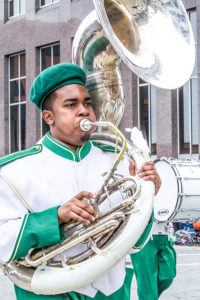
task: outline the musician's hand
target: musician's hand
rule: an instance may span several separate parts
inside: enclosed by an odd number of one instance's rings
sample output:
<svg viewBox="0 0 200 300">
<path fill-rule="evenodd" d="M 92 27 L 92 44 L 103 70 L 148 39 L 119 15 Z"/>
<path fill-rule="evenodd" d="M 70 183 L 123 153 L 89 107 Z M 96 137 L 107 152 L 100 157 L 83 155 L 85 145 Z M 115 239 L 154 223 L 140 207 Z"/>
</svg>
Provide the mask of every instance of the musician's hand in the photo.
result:
<svg viewBox="0 0 200 300">
<path fill-rule="evenodd" d="M 161 180 L 159 175 L 156 169 L 153 161 L 147 161 L 149 162 L 145 162 L 142 166 L 137 172 L 138 176 L 144 180 L 148 181 L 149 180 L 154 182 L 155 186 L 155 193 L 156 195 L 161 185 Z M 135 168 L 135 163 L 132 161 L 130 161 L 129 169 L 130 175 L 135 176 L 136 173 Z"/>
<path fill-rule="evenodd" d="M 93 206 L 89 205 L 86 201 L 83 200 L 83 198 L 95 198 L 95 195 L 91 193 L 84 191 L 82 191 L 77 195 L 62 206 L 58 208 L 58 218 L 59 224 L 61 224 L 69 221 L 73 219 L 77 221 L 88 225 L 90 222 L 95 220 L 97 216 L 97 214 L 94 209 Z"/>
</svg>

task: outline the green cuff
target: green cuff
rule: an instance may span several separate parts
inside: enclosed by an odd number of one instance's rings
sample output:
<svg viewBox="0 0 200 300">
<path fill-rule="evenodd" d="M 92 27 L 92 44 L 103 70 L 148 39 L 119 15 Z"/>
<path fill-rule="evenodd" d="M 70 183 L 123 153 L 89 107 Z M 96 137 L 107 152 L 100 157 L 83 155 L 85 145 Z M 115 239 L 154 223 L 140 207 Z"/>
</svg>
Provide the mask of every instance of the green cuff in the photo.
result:
<svg viewBox="0 0 200 300">
<path fill-rule="evenodd" d="M 59 226 L 58 219 L 57 211 L 58 207 L 54 207 L 41 212 L 32 213 L 25 215 L 14 249 L 11 258 L 9 262 L 11 262 L 25 256 L 31 248 L 43 248 L 43 247 L 55 244 L 60 243 L 64 240 L 64 226 Z"/>
</svg>

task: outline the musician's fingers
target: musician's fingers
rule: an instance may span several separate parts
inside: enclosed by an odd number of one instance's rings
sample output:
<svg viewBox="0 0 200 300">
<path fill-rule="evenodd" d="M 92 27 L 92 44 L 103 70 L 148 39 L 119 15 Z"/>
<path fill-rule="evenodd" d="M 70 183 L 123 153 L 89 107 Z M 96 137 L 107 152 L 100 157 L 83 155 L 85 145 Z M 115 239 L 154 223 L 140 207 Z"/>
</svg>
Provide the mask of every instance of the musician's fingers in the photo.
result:
<svg viewBox="0 0 200 300">
<path fill-rule="evenodd" d="M 77 199 L 75 202 L 76 206 L 77 206 L 82 209 L 86 211 L 90 214 L 94 216 L 95 217 L 97 217 L 97 214 L 92 205 L 89 204 L 84 200 L 81 201 Z"/>
<path fill-rule="evenodd" d="M 71 214 L 74 213 L 74 210 L 78 212 L 80 212 L 81 210 L 81 216 L 82 214 L 84 215 L 83 218 L 83 220 L 85 215 L 86 219 L 88 218 L 88 221 L 93 221 L 97 216 L 97 214 L 94 209 L 92 205 L 90 205 L 85 201 L 81 199 L 86 198 L 92 199 L 90 198 L 95 198 L 95 195 L 91 193 L 83 191 L 84 192 L 81 192 L 73 198 L 65 203 L 65 204 L 58 208 L 58 218 L 59 224 L 62 224 L 63 222 L 67 222 L 71 220 L 72 218 Z M 80 221 L 81 222 L 84 220 Z M 87 222 L 82 222 L 85 223 Z"/>
<path fill-rule="evenodd" d="M 78 206 L 84 209 L 94 216 L 96 217 L 98 216 L 92 205 L 88 204 L 86 200 L 84 200 L 84 198 L 89 199 L 95 199 L 96 197 L 96 195 L 92 193 L 85 191 L 80 192 L 78 195 L 76 195 L 74 199 L 76 202 L 76 200 L 80 201 L 76 203 Z"/>
<path fill-rule="evenodd" d="M 153 161 L 151 160 L 146 161 L 143 165 L 145 166 L 152 165 L 154 166 L 155 165 Z"/>
<path fill-rule="evenodd" d="M 154 161 L 148 161 L 144 163 L 139 170 L 140 171 L 152 170 L 156 170 L 155 166 L 153 162 Z"/>
<path fill-rule="evenodd" d="M 78 220 L 77 218 L 74 218 L 74 214 L 78 215 L 82 218 L 88 221 L 87 223 L 95 220 L 97 215 L 92 206 L 90 207 L 89 208 L 90 211 L 92 211 L 92 213 L 85 209 L 86 206 L 88 210 L 88 206 L 88 205 L 77 199 L 73 198 L 73 199 L 69 201 L 62 206 L 58 208 L 58 216 L 59 224 L 62 224 L 63 222 L 67 222 L 71 220 L 71 219 Z M 86 221 L 82 220 L 80 222 L 86 223 Z"/>
<path fill-rule="evenodd" d="M 146 181 L 150 181 L 154 182 L 155 186 L 155 193 L 156 195 L 159 190 L 161 185 L 161 180 L 159 175 L 156 169 L 153 161 L 148 161 L 147 163 L 146 161 L 137 173 L 139 177 Z"/>
<path fill-rule="evenodd" d="M 130 159 L 129 168 L 129 172 L 131 176 L 135 176 L 136 172 L 136 164 L 131 160 Z"/>
<path fill-rule="evenodd" d="M 156 176 L 157 178 L 158 174 L 155 170 L 147 170 L 149 171 L 144 171 L 140 172 L 142 171 L 138 172 L 139 177 L 142 178 L 148 176 L 152 176 L 150 175 L 155 176 Z"/>
<path fill-rule="evenodd" d="M 78 214 L 74 213 L 76 212 L 71 212 L 70 215 L 70 219 L 77 221 L 84 224 L 89 225 L 90 224 L 90 220 L 86 219 Z"/>
<path fill-rule="evenodd" d="M 86 210 L 81 208 L 81 207 L 74 205 L 71 209 L 73 213 L 74 213 L 83 219 L 89 221 L 89 222 L 91 221 L 95 221 L 95 217 L 91 214 L 86 211 Z M 83 222 L 82 220 L 81 222 Z"/>
<path fill-rule="evenodd" d="M 142 175 L 140 172 L 140 176 L 139 174 L 140 178 L 141 178 L 145 181 L 150 181 L 154 182 L 155 186 L 155 195 L 156 195 L 160 188 L 161 184 L 161 180 L 158 174 L 159 173 L 154 174 L 150 174 L 148 175 L 144 173 Z"/>
<path fill-rule="evenodd" d="M 94 198 L 97 196 L 95 194 L 85 191 L 81 191 L 80 193 L 75 196 L 75 198 L 80 199 L 78 200 L 82 200 L 84 198 L 89 198 L 87 199 Z"/>
<path fill-rule="evenodd" d="M 158 178 L 158 177 L 152 174 L 150 175 L 145 175 L 142 177 L 141 178 L 146 181 L 151 181 L 156 182 Z"/>
</svg>

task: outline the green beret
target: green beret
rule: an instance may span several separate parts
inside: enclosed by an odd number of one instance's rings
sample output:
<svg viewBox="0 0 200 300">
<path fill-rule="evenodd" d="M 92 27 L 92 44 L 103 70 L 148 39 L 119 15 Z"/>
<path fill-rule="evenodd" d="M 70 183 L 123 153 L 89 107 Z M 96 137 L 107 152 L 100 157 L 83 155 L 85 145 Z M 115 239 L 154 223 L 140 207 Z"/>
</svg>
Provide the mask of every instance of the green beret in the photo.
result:
<svg viewBox="0 0 200 300">
<path fill-rule="evenodd" d="M 71 64 L 65 63 L 61 63 L 48 68 L 41 72 L 35 79 L 32 86 L 30 93 L 30 99 L 36 106 L 42 110 L 43 103 L 45 98 L 52 92 L 57 89 L 63 86 L 71 84 L 79 84 L 85 86 L 86 80 L 86 76 L 84 70 L 78 66 Z"/>
</svg>

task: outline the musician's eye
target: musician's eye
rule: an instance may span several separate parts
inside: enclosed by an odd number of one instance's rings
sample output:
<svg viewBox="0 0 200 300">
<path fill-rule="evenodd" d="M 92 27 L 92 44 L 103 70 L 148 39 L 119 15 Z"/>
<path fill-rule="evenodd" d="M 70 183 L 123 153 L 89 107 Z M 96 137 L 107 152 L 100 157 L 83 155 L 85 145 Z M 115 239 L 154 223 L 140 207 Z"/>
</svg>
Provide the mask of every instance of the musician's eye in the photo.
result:
<svg viewBox="0 0 200 300">
<path fill-rule="evenodd" d="M 71 108 L 76 106 L 76 103 L 68 103 L 64 105 L 64 107 Z"/>
<path fill-rule="evenodd" d="M 91 100 L 90 102 L 86 102 L 85 105 L 87 107 L 92 105 L 92 104 Z"/>
</svg>

